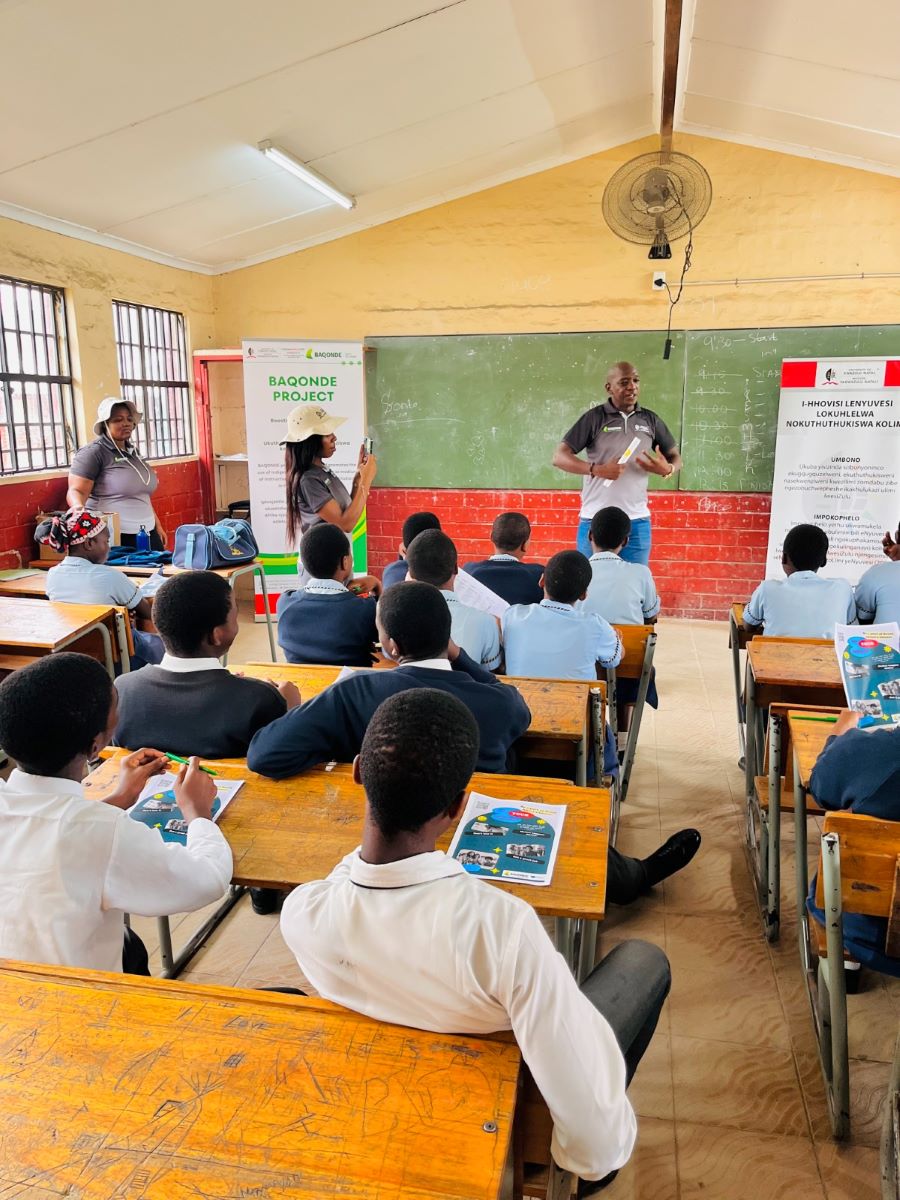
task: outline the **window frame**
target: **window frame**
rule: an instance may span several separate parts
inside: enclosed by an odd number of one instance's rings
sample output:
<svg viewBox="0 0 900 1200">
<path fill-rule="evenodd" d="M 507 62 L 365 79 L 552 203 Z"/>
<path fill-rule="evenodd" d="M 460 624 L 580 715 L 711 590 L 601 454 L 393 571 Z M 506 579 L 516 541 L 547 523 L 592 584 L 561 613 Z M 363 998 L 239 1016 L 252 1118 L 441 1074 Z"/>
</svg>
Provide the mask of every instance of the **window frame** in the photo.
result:
<svg viewBox="0 0 900 1200">
<path fill-rule="evenodd" d="M 133 301 L 112 299 L 112 315 L 121 397 L 135 404 L 145 417 L 135 430 L 134 439 L 140 453 L 146 460 L 161 461 L 196 456 L 196 425 L 191 386 L 186 320 L 183 313 Z M 127 367 L 141 367 L 141 374 L 126 374 Z M 179 369 L 184 377 L 177 378 Z"/>
<path fill-rule="evenodd" d="M 0 428 L 8 431 L 7 447 L 0 446 L 0 479 L 67 471 L 78 443 L 74 392 L 65 289 L 55 285 L 28 280 L 0 272 L 0 286 L 12 286 L 15 324 L 7 326 L 1 302 L 0 307 L 0 397 L 5 416 L 0 415 Z M 31 337 L 34 365 L 39 363 L 38 341 L 43 339 L 48 371 L 9 370 L 7 334 L 15 336 L 19 368 L 23 365 L 23 339 Z M 30 428 L 37 424 L 44 428 L 49 424 L 55 433 L 52 445 L 33 446 Z M 29 385 L 37 386 L 41 414 L 38 422 L 28 420 L 28 404 L 26 390 Z M 33 326 L 30 330 L 22 327 L 18 294 L 19 289 L 26 289 Z M 13 384 L 19 384 L 22 389 L 24 422 L 14 420 Z M 60 420 L 53 416 L 54 388 L 59 389 Z M 42 329 L 35 329 L 35 300 L 39 301 Z M 54 344 L 56 373 L 50 371 L 50 342 Z M 16 427 L 24 429 L 25 445 L 19 447 L 16 437 Z M 48 312 L 45 302 L 49 297 L 53 328 L 48 328 Z M 35 453 L 41 454 L 45 461 L 39 465 L 34 462 Z M 45 397 L 51 406 L 49 419 L 44 410 Z M 19 456 L 27 456 L 28 465 L 22 466 Z"/>
</svg>

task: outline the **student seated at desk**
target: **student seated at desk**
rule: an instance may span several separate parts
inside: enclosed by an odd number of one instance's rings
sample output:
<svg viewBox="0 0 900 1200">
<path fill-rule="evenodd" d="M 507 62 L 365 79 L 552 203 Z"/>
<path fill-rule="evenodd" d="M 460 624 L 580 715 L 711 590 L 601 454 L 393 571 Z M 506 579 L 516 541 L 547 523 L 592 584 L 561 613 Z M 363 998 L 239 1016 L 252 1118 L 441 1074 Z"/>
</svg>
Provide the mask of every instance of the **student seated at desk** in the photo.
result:
<svg viewBox="0 0 900 1200">
<path fill-rule="evenodd" d="M 500 515 L 493 521 L 490 538 L 496 552 L 487 560 L 465 564 L 464 570 L 510 604 L 539 604 L 544 594 L 541 584 L 544 568 L 541 564 L 524 562 L 531 531 L 530 522 L 524 514 L 509 512 Z"/>
<path fill-rule="evenodd" d="M 18 764 L 6 782 L 0 782 L 0 957 L 73 967 L 148 975 L 147 953 L 139 937 L 125 926 L 125 913 L 156 917 L 197 910 L 223 897 L 232 876 L 232 856 L 227 841 L 209 818 L 216 788 L 194 759 L 181 769 L 174 791 L 188 828 L 186 846 L 164 842 L 157 832 L 130 818 L 122 811 L 134 804 L 147 781 L 168 766 L 165 755 L 143 748 L 124 759 L 116 790 L 102 801 L 85 798 L 82 782 L 89 762 L 108 744 L 117 719 L 117 694 L 101 664 L 81 654 L 60 653 L 46 656 L 8 676 L 0 686 L 0 743 Z"/>
<path fill-rule="evenodd" d="M 882 542 L 887 561 L 871 567 L 861 576 L 855 591 L 855 600 L 858 617 L 861 622 L 880 624 L 892 621 L 900 622 L 900 526 L 893 537 L 887 533 Z"/>
<path fill-rule="evenodd" d="M 315 765 L 333 760 L 350 763 L 358 752 L 366 728 L 376 708 L 386 697 L 409 688 L 433 687 L 454 694 L 474 712 L 481 734 L 478 770 L 498 772 L 506 771 L 509 751 L 515 741 L 528 729 L 531 717 L 525 701 L 515 688 L 504 685 L 450 640 L 451 612 L 437 587 L 410 581 L 387 590 L 378 602 L 377 625 L 384 654 L 398 662 L 397 669 L 360 672 L 336 684 L 254 735 L 248 753 L 249 768 L 273 779 L 287 778 Z"/>
<path fill-rule="evenodd" d="M 660 611 L 660 602 L 650 569 L 640 563 L 628 562 L 621 557 L 621 552 L 628 543 L 632 521 L 623 510 L 614 506 L 601 509 L 592 517 L 589 535 L 592 552 L 590 563 L 592 576 L 582 610 L 597 613 L 611 624 L 642 625 L 655 621 Z"/>
<path fill-rule="evenodd" d="M 403 524 L 401 534 L 402 539 L 398 549 L 398 559 L 385 567 L 382 576 L 382 586 L 384 590 L 397 583 L 405 581 L 407 577 L 407 566 L 406 562 L 407 548 L 418 534 L 428 529 L 441 529 L 440 520 L 435 514 L 423 511 L 412 514 L 406 518 Z"/>
<path fill-rule="evenodd" d="M 833 639 L 835 623 L 850 624 L 855 623 L 856 611 L 852 588 L 846 580 L 818 578 L 817 572 L 827 562 L 828 538 L 822 528 L 809 524 L 801 524 L 791 529 L 784 540 L 782 559 L 786 580 L 766 580 L 758 586 L 744 609 L 743 619 L 745 627 L 755 630 L 764 624 L 764 636 L 820 639 Z"/>
<path fill-rule="evenodd" d="M 277 605 L 278 639 L 288 662 L 368 667 L 372 665 L 377 634 L 375 623 L 376 597 L 359 597 L 348 586 L 353 577 L 352 549 L 346 533 L 336 526 L 323 522 L 312 527 L 304 534 L 300 544 L 300 558 L 310 579 L 301 590 L 282 593 Z M 382 585 L 373 579 L 379 591 Z"/>
<path fill-rule="evenodd" d="M 76 509 L 42 522 L 35 531 L 35 540 L 67 556 L 48 571 L 46 585 L 48 601 L 87 604 L 105 604 L 125 607 L 134 617 L 150 620 L 152 600 L 144 598 L 136 585 L 120 571 L 106 565 L 110 544 L 110 536 L 105 519 L 89 512 Z M 135 652 L 132 668 L 160 662 L 164 653 L 160 637 L 142 631 L 132 630 Z"/>
<path fill-rule="evenodd" d="M 296 888 L 284 902 L 280 928 L 303 973 L 321 996 L 375 1019 L 442 1033 L 483 1034 L 511 1028 L 554 1121 L 552 1152 L 557 1165 L 587 1180 L 606 1181 L 629 1160 L 636 1138 L 636 1120 L 625 1091 L 650 1042 L 671 983 L 669 962 L 659 947 L 635 940 L 617 945 L 579 987 L 531 905 L 500 887 L 469 875 L 459 863 L 435 848 L 437 839 L 458 821 L 478 755 L 479 729 L 469 710 L 454 696 L 428 689 L 397 694 L 384 702 L 370 720 L 353 775 L 366 789 L 366 811 L 361 846 L 342 860 L 327 878 Z M 587 1186 L 578 1195 L 592 1195 L 598 1188 Z"/>
<path fill-rule="evenodd" d="M 834 811 L 844 810 L 888 821 L 900 821 L 900 728 L 861 730 L 857 729 L 860 713 L 844 711 L 838 719 L 832 736 L 827 739 L 811 773 L 809 791 L 822 808 Z M 900 978 L 900 960 L 884 955 L 887 919 L 847 912 L 842 917 L 846 949 L 860 962 L 880 972 Z M 808 910 L 819 924 L 826 925 L 825 913 L 815 904 L 816 878 L 814 876 L 807 901 Z"/>
<path fill-rule="evenodd" d="M 618 634 L 602 616 L 575 608 L 577 602 L 585 599 L 592 577 L 590 562 L 579 552 L 572 550 L 556 553 L 548 563 L 542 580 L 546 598 L 537 605 L 518 605 L 510 607 L 503 615 L 502 624 L 507 673 L 511 675 L 579 680 L 597 679 L 596 666 L 615 667 L 622 658 L 623 648 Z"/>
<path fill-rule="evenodd" d="M 454 583 L 458 569 L 457 551 L 453 541 L 441 530 L 427 530 L 415 537 L 407 550 L 408 579 L 437 587 L 446 601 L 451 617 L 451 639 L 475 661 L 492 672 L 500 669 L 502 660 L 499 626 L 495 618 L 488 613 L 461 603 L 454 591 Z"/>
<path fill-rule="evenodd" d="M 153 616 L 166 648 L 161 663 L 116 679 L 119 703 L 115 745 L 130 747 L 142 744 L 181 755 L 197 754 L 205 758 L 243 757 L 255 731 L 285 714 L 289 706 L 300 702 L 295 684 L 276 685 L 230 674 L 219 661 L 237 637 L 238 621 L 234 592 L 225 579 L 209 571 L 192 571 L 175 574 L 156 593 Z"/>
</svg>

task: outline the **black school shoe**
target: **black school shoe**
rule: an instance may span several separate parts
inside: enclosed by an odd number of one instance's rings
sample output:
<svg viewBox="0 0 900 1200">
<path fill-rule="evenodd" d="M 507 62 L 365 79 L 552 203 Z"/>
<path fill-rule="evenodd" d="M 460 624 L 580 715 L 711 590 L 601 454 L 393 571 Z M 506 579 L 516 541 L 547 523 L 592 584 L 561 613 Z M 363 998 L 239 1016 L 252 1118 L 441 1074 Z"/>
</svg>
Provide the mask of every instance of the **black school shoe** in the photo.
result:
<svg viewBox="0 0 900 1200">
<path fill-rule="evenodd" d="M 596 1196 L 609 1187 L 613 1183 L 619 1172 L 616 1170 L 610 1173 L 602 1179 L 597 1181 L 590 1181 L 578 1180 L 576 1195 L 576 1200 L 588 1200 L 588 1198 Z"/>
<path fill-rule="evenodd" d="M 268 915 L 274 913 L 280 909 L 284 893 L 274 889 L 250 888 L 252 910 L 259 915 Z"/>
<path fill-rule="evenodd" d="M 689 828 L 678 832 L 672 836 L 650 856 L 643 860 L 647 881 L 647 889 L 651 888 L 682 869 L 693 859 L 701 844 L 701 835 L 697 829 Z"/>
</svg>

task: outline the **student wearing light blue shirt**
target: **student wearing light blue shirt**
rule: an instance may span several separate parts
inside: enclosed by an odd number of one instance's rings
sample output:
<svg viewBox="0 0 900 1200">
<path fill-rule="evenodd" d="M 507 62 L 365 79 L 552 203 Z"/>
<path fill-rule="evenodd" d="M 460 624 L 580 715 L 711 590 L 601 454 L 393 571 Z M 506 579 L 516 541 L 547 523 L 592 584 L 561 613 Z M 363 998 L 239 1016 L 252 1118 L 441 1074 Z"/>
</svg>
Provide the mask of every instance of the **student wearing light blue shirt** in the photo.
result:
<svg viewBox="0 0 900 1200">
<path fill-rule="evenodd" d="M 451 638 L 476 662 L 490 671 L 497 672 L 503 663 L 498 623 L 492 615 L 461 603 L 454 593 L 454 581 L 458 571 L 458 559 L 455 545 L 448 535 L 437 529 L 427 529 L 420 533 L 407 545 L 406 556 L 409 580 L 431 584 L 441 591 L 451 613 Z"/>
<path fill-rule="evenodd" d="M 871 567 L 863 575 L 856 587 L 855 598 L 858 616 L 861 621 L 879 624 L 892 621 L 900 622 L 900 526 L 895 538 L 887 533 L 883 541 L 884 552 L 890 560 Z"/>
<path fill-rule="evenodd" d="M 626 561 L 620 556 L 629 539 L 631 520 L 622 509 L 612 506 L 598 510 L 592 519 L 589 536 L 593 552 L 590 558 L 592 578 L 583 607 L 585 611 L 597 613 L 613 624 L 642 625 L 655 621 L 660 609 L 660 602 L 650 569 L 640 563 Z"/>
<path fill-rule="evenodd" d="M 845 580 L 819 578 L 816 572 L 826 565 L 829 542 L 826 533 L 816 525 L 802 524 L 791 529 L 784 541 L 782 563 L 786 577 L 784 581 L 766 580 L 757 587 L 744 610 L 744 625 L 753 629 L 765 625 L 764 636 L 822 639 L 833 639 L 835 623 L 852 624 L 856 621 L 856 607 L 851 586 Z"/>
<path fill-rule="evenodd" d="M 595 681 L 597 664 L 604 668 L 616 666 L 622 658 L 623 648 L 618 634 L 602 616 L 575 608 L 576 602 L 584 599 L 592 577 L 589 561 L 579 551 L 563 551 L 553 556 L 545 569 L 543 580 L 545 599 L 536 605 L 514 605 L 505 612 L 502 621 L 507 671 L 509 675 Z"/>
</svg>

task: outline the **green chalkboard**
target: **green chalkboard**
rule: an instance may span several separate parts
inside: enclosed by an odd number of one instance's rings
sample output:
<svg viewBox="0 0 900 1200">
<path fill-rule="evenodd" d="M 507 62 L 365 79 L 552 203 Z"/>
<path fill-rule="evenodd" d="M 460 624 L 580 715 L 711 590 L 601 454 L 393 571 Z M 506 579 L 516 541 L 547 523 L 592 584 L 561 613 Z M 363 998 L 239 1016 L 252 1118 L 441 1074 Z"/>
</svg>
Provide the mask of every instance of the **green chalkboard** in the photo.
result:
<svg viewBox="0 0 900 1200">
<path fill-rule="evenodd" d="M 900 354 L 900 326 L 839 326 L 835 327 L 776 329 L 743 329 L 688 332 L 687 337 L 681 449 L 684 461 L 679 487 L 684 490 L 756 492 L 771 491 L 782 359 L 852 356 L 890 356 Z"/>
<path fill-rule="evenodd" d="M 782 358 L 900 355 L 900 325 L 774 329 L 701 330 L 675 333 L 670 360 L 662 359 L 663 335 L 657 331 L 367 338 L 365 361 L 369 429 L 376 442 L 380 485 L 399 487 L 466 487 L 504 489 L 577 489 L 582 480 L 554 469 L 549 462 L 562 435 L 586 409 L 602 401 L 606 367 L 625 358 L 639 366 L 642 382 L 641 401 L 662 416 L 681 445 L 685 465 L 676 483 L 683 490 L 724 491 L 767 491 L 771 488 Z M 653 477 L 650 486 L 674 487 Z"/>
<path fill-rule="evenodd" d="M 608 365 L 624 358 L 640 365 L 643 400 L 665 420 L 676 438 L 680 438 L 684 367 L 684 334 L 676 334 L 670 360 L 662 360 L 662 333 L 610 333 L 367 338 L 365 355 L 368 422 L 379 463 L 378 482 L 386 486 L 556 489 L 580 487 L 581 479 L 552 468 L 551 457 L 564 432 L 589 408 L 605 399 L 603 386 Z"/>
</svg>

